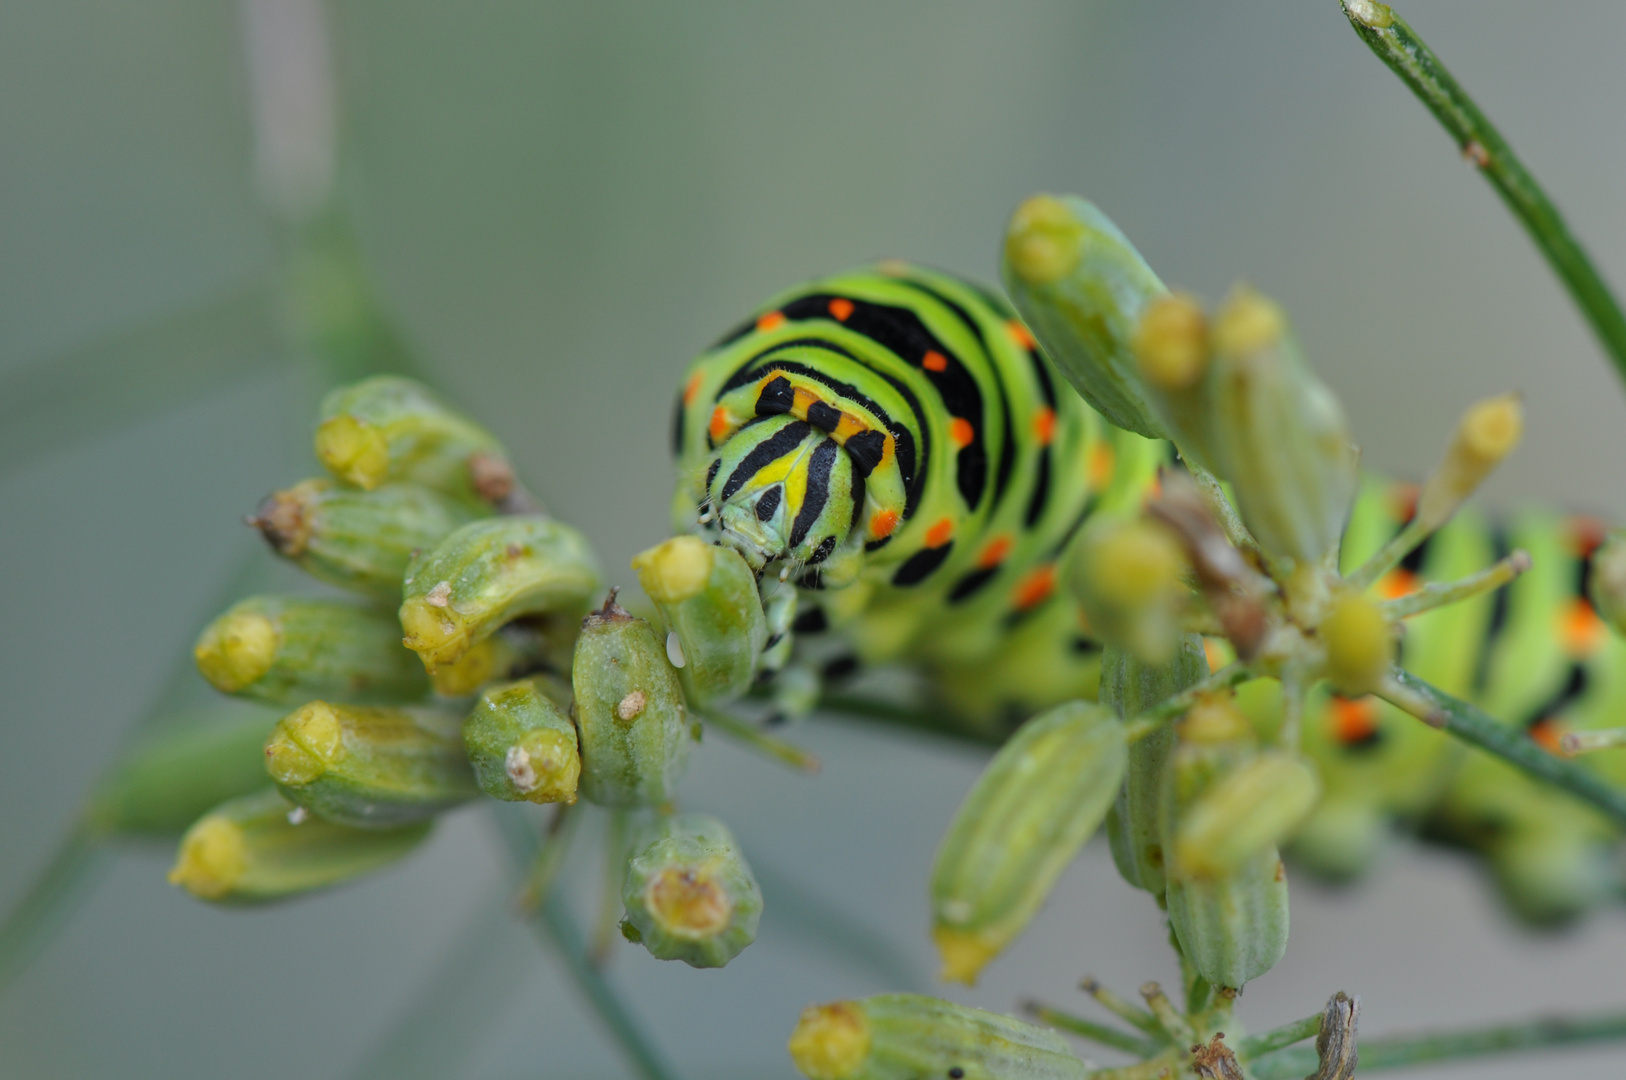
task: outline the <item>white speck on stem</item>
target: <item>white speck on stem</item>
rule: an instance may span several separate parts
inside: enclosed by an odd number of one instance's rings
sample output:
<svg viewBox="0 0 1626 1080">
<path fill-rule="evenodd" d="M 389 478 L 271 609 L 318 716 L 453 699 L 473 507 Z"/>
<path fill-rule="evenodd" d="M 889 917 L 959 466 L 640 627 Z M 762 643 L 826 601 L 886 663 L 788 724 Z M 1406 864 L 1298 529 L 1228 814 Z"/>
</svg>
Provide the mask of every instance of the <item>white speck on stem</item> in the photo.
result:
<svg viewBox="0 0 1626 1080">
<path fill-rule="evenodd" d="M 425 602 L 436 607 L 443 608 L 448 605 L 450 593 L 450 581 L 441 581 L 430 590 L 425 596 Z"/>
<path fill-rule="evenodd" d="M 668 634 L 666 641 L 666 650 L 668 658 L 673 667 L 681 669 L 685 666 L 686 660 L 677 633 L 673 631 Z"/>
<path fill-rule="evenodd" d="M 287 820 L 290 825 L 298 826 L 304 823 L 309 816 L 308 811 L 304 806 L 296 806 L 289 811 L 287 815 Z"/>
<path fill-rule="evenodd" d="M 628 693 L 618 704 L 616 712 L 619 719 L 625 722 L 633 720 L 643 712 L 647 701 L 645 693 L 640 690 L 635 690 Z"/>
</svg>

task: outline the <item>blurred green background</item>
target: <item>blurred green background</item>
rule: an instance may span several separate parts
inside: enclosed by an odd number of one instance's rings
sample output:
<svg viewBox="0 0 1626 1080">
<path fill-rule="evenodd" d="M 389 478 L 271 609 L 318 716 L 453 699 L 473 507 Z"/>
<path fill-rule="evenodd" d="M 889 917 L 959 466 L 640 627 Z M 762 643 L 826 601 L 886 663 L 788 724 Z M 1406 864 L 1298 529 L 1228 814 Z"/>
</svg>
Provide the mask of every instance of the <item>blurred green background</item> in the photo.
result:
<svg viewBox="0 0 1626 1080">
<path fill-rule="evenodd" d="M 1166 280 L 1216 299 L 1239 276 L 1285 301 L 1318 367 L 1346 401 L 1372 467 L 1407 475 L 1427 466 L 1468 400 L 1511 387 L 1526 392 L 1529 438 L 1487 494 L 1503 506 L 1538 499 L 1626 520 L 1626 401 L 1585 328 L 1516 225 L 1421 109 L 1354 37 L 1334 0 L 1218 3 L 595 3 L 341 0 L 330 9 L 348 155 L 340 186 L 382 301 L 433 378 L 501 435 L 549 507 L 591 534 L 611 572 L 665 532 L 669 395 L 687 358 L 771 292 L 814 274 L 894 254 L 990 279 L 1008 211 L 1036 189 L 1086 193 L 1120 223 Z M 0 905 L 18 896 L 127 730 L 158 693 L 253 539 L 237 521 L 266 492 L 309 473 L 310 382 L 290 367 L 265 298 L 279 250 L 254 186 L 252 110 L 238 5 L 218 0 L 27 0 L 0 6 L 0 661 Z M 503 920 L 507 869 L 482 814 L 462 813 L 405 867 L 339 892 L 269 912 L 217 912 L 165 886 L 166 850 L 123 855 L 61 938 L 0 1001 L 0 1074 L 8 1077 L 409 1077 L 615 1077 L 626 1073 L 551 962 L 523 930 Z M 688 1077 L 791 1077 L 782 1044 L 804 1003 L 932 983 L 923 888 L 933 845 L 981 760 L 960 747 L 821 720 L 797 732 L 827 763 L 812 781 L 709 742 L 686 783 L 691 803 L 727 817 L 770 884 L 762 940 L 725 971 L 700 973 L 620 948 L 612 971 Z M 1315 1010 L 1333 989 L 1362 993 L 1364 1031 L 1619 1004 L 1626 929 L 1617 910 L 1556 938 L 1516 930 L 1456 857 L 1403 847 L 1356 892 L 1297 886 L 1288 958 L 1247 992 L 1240 1018 L 1256 1030 Z M 1544 180 L 1608 278 L 1626 286 L 1625 9 L 1611 3 L 1417 2 L 1404 9 Z M 964 1000 L 1007 1011 L 1027 995 L 1074 1007 L 1086 971 L 1125 989 L 1172 974 L 1155 906 L 1119 883 L 1099 845 L 1086 852 L 1029 935 Z M 1550 1076 L 1545 1060 L 1439 1069 L 1439 1076 Z M 1592 1051 L 1564 1063 L 1599 1075 L 1626 1069 L 1626 1052 Z M 593 867 L 581 858 L 570 880 L 586 913 Z M 774 879 L 818 900 L 775 906 Z"/>
</svg>

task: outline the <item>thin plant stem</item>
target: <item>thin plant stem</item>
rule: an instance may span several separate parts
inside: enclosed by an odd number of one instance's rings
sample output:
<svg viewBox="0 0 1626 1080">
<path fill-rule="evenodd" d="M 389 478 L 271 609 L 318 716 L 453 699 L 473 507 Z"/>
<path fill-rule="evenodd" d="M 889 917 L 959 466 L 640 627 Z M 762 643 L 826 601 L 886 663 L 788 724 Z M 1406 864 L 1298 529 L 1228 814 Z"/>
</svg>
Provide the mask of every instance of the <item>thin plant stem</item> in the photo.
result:
<svg viewBox="0 0 1626 1080">
<path fill-rule="evenodd" d="M 1022 1009 L 1041 1023 L 1099 1044 L 1128 1053 L 1138 1058 L 1147 1058 L 1159 1052 L 1163 1045 L 1084 1018 L 1065 1013 L 1034 1001 L 1022 1003 Z"/>
<path fill-rule="evenodd" d="M 531 867 L 515 900 L 515 908 L 523 915 L 535 915 L 550 892 L 553 883 L 569 849 L 580 814 L 573 805 L 560 805 L 555 811 Z"/>
<path fill-rule="evenodd" d="M 1438 689 L 1410 673 L 1396 668 L 1388 682 L 1380 689 L 1379 696 L 1436 727 L 1598 808 L 1620 825 L 1626 825 L 1626 794 L 1580 765 L 1551 754 L 1518 731 L 1508 729 L 1485 712 Z"/>
<path fill-rule="evenodd" d="M 1150 736 L 1166 723 L 1187 711 L 1203 696 L 1232 688 L 1253 677 L 1252 669 L 1239 662 L 1234 662 L 1210 674 L 1198 682 L 1167 698 L 1151 709 L 1126 722 L 1125 729 L 1127 742 L 1133 743 Z"/>
<path fill-rule="evenodd" d="M 608 962 L 614 944 L 622 910 L 622 888 L 626 875 L 625 860 L 628 846 L 631 818 L 629 810 L 617 807 L 610 809 L 603 846 L 603 860 L 599 904 L 589 954 L 590 961 L 596 966 L 602 967 Z"/>
<path fill-rule="evenodd" d="M 100 874 L 110 864 L 112 852 L 81 822 L 59 846 L 42 872 L 31 884 L 0 925 L 0 994 L 44 947 L 90 892 Z"/>
<path fill-rule="evenodd" d="M 1248 1036 L 1238 1040 L 1235 1051 L 1239 1059 L 1245 1062 L 1250 1061 L 1304 1040 L 1316 1037 L 1320 1031 L 1323 1013 L 1319 1012 L 1308 1017 L 1253 1036 Z"/>
<path fill-rule="evenodd" d="M 1360 1074 L 1382 1069 L 1393 1069 L 1525 1049 L 1536 1049 L 1626 1038 L 1626 1013 L 1587 1018 L 1547 1018 L 1458 1031 L 1361 1039 L 1359 1050 Z M 1257 1080 L 1294 1080 L 1317 1067 L 1316 1051 L 1311 1046 L 1280 1051 L 1249 1066 Z"/>
<path fill-rule="evenodd" d="M 1508 584 L 1531 567 L 1531 559 L 1527 552 L 1518 550 L 1484 570 L 1453 582 L 1435 582 L 1385 603 L 1381 607 L 1388 618 L 1402 619 L 1441 607 L 1457 603 Z"/>
<path fill-rule="evenodd" d="M 1149 981 L 1141 987 L 1141 993 L 1151 1011 L 1170 1040 L 1179 1046 L 1190 1045 L 1195 1039 L 1195 1035 L 1186 1019 L 1180 1015 L 1158 983 Z"/>
<path fill-rule="evenodd" d="M 1406 21 L 1386 5 L 1370 0 L 1342 0 L 1344 10 L 1361 39 L 1415 94 L 1457 142 L 1465 157 L 1476 165 L 1522 225 L 1566 287 L 1613 362 L 1618 374 L 1626 380 L 1626 314 L 1552 202 L 1476 104 Z"/>
<path fill-rule="evenodd" d="M 1175 1047 L 1147 1060 L 1132 1065 L 1096 1070 L 1087 1073 L 1088 1080 L 1162 1080 L 1175 1075 L 1175 1070 L 1188 1059 L 1186 1048 Z"/>
<path fill-rule="evenodd" d="M 1349 586 L 1358 591 L 1363 591 L 1369 588 L 1397 565 L 1428 536 L 1430 530 L 1415 517 L 1345 580 Z"/>
<path fill-rule="evenodd" d="M 1085 978 L 1080 985 L 1080 989 L 1091 996 L 1106 1009 L 1136 1028 L 1157 1039 L 1163 1039 L 1167 1037 L 1161 1025 L 1153 1014 L 1111 991 L 1092 978 Z"/>
<path fill-rule="evenodd" d="M 1607 749 L 1617 748 L 1626 745 L 1626 727 L 1585 731 L 1567 732 L 1560 738 L 1560 749 L 1567 757 Z"/>
<path fill-rule="evenodd" d="M 813 775 L 821 771 L 822 763 L 817 756 L 790 743 L 768 734 L 757 727 L 719 710 L 697 710 L 706 722 L 715 726 L 753 751 L 801 772 Z"/>
<path fill-rule="evenodd" d="M 670 1067 L 619 994 L 588 956 L 586 939 L 560 894 L 555 890 L 544 900 L 535 918 L 527 921 L 564 964 L 573 982 L 643 1080 L 677 1080 L 678 1074 Z M 517 874 L 530 866 L 537 855 L 537 836 L 523 815 L 512 806 L 500 805 L 491 808 Z"/>
</svg>

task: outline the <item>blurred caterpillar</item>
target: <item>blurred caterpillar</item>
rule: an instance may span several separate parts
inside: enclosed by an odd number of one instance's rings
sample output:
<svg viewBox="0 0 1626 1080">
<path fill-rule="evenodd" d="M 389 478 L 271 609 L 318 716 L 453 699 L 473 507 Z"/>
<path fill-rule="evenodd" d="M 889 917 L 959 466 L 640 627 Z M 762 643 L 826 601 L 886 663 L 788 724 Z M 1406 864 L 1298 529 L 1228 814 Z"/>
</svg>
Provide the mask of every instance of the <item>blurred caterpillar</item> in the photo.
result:
<svg viewBox="0 0 1626 1080">
<path fill-rule="evenodd" d="M 1057 589 L 1057 566 L 1091 514 L 1135 507 L 1169 456 L 1164 444 L 1113 428 L 1066 387 L 1005 300 L 957 278 L 896 262 L 818 280 L 783 293 L 692 363 L 677 401 L 672 437 L 680 475 L 672 510 L 674 527 L 738 551 L 760 578 L 770 635 L 757 667 L 765 679 L 778 673 L 785 712 L 811 706 L 806 686 L 842 678 L 862 666 L 900 662 L 916 667 L 953 716 L 944 723 L 984 738 L 1003 736 L 1014 721 L 1064 699 L 1095 696 L 1100 653 L 1072 599 Z M 1473 753 L 1377 699 L 1344 700 L 1320 687 L 1311 697 L 1303 749 L 1321 769 L 1326 795 L 1293 846 L 1300 861 L 1328 877 L 1353 877 L 1367 868 L 1396 820 L 1484 851 L 1508 901 L 1523 918 L 1544 923 L 1574 916 L 1621 888 L 1611 849 L 1617 833 L 1601 816 L 1488 757 Z M 1563 730 L 1603 726 L 1626 711 L 1626 644 L 1609 632 L 1585 599 L 1589 557 L 1602 532 L 1590 521 L 1531 512 L 1496 530 L 1464 512 L 1378 586 L 1395 596 L 1423 581 L 1459 578 L 1518 546 L 1533 554 L 1536 567 L 1507 590 L 1412 619 L 1403 648 L 1403 665 L 1447 691 L 1470 699 L 1552 749 Z M 1408 489 L 1369 480 L 1353 506 L 1342 554 L 1346 571 L 1359 565 L 1409 518 Z M 1273 722 L 1275 683 L 1244 686 L 1240 700 L 1263 726 Z M 1601 754 L 1587 764 L 1626 776 L 1626 759 Z"/>
</svg>

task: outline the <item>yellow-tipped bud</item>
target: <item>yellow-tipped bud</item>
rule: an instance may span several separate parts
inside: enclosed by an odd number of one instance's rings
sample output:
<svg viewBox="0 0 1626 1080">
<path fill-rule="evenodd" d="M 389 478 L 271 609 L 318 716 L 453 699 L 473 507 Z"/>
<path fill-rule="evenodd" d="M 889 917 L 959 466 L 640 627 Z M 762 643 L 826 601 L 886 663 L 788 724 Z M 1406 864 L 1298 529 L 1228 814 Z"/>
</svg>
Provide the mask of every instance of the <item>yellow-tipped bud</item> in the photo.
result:
<svg viewBox="0 0 1626 1080">
<path fill-rule="evenodd" d="M 1001 951 L 1005 942 L 990 942 L 981 935 L 938 924 L 933 930 L 933 938 L 942 962 L 940 976 L 944 981 L 961 983 L 968 986 L 974 985 L 979 974 Z"/>
<path fill-rule="evenodd" d="M 1227 695 L 1202 699 L 1188 711 L 1178 727 L 1181 741 L 1204 745 L 1221 745 L 1247 740 L 1254 731 L 1248 718 L 1237 706 L 1233 698 Z"/>
<path fill-rule="evenodd" d="M 211 816 L 203 819 L 185 835 L 179 851 L 176 863 L 167 876 L 168 882 L 180 886 L 201 900 L 220 900 L 232 892 L 247 866 L 246 845 L 242 829 L 237 823 L 223 817 Z"/>
<path fill-rule="evenodd" d="M 1132 343 L 1142 375 L 1153 385 L 1166 392 L 1185 391 L 1196 385 L 1205 373 L 1209 357 L 1208 324 L 1200 303 L 1186 294 L 1167 294 L 1149 302 L 1138 326 Z"/>
<path fill-rule="evenodd" d="M 1626 534 L 1617 533 L 1611 536 L 1593 555 L 1590 594 L 1598 613 L 1621 633 L 1626 634 Z"/>
<path fill-rule="evenodd" d="M 1049 195 L 1036 195 L 1025 201 L 1014 214 L 1006 237 L 1006 255 L 1012 270 L 1030 284 L 1042 285 L 1053 283 L 1071 272 L 1078 263 L 1085 234 L 1085 227 L 1061 200 Z"/>
<path fill-rule="evenodd" d="M 1352 697 L 1363 695 L 1376 689 L 1393 662 L 1394 641 L 1379 604 L 1362 594 L 1346 591 L 1334 599 L 1320 627 L 1320 634 L 1326 650 L 1326 677 L 1340 693 Z"/>
<path fill-rule="evenodd" d="M 1238 284 L 1217 311 L 1213 328 L 1213 343 L 1218 351 L 1235 354 L 1253 353 L 1276 345 L 1284 335 L 1286 327 L 1285 315 L 1277 304 L 1245 284 Z"/>
<path fill-rule="evenodd" d="M 1197 877 L 1215 878 L 1231 873 L 1252 858 L 1290 836 L 1314 806 L 1320 791 L 1315 771 L 1302 760 L 1281 752 L 1266 752 L 1227 775 L 1189 806 L 1178 825 L 1174 855 L 1183 871 Z"/>
<path fill-rule="evenodd" d="M 1066 581 L 1082 606 L 1093 632 L 1105 641 L 1122 646 L 1149 663 L 1163 662 L 1173 653 L 1180 631 L 1178 618 L 1188 593 L 1182 577 L 1187 565 L 1181 544 L 1165 526 L 1147 520 L 1100 520 L 1085 531 L 1068 563 Z"/>
<path fill-rule="evenodd" d="M 1469 408 L 1459 422 L 1443 460 L 1425 482 L 1418 501 L 1417 519 L 1425 528 L 1434 529 L 1444 524 L 1502 460 L 1517 447 L 1523 432 L 1522 399 L 1515 392 L 1479 401 Z"/>
<path fill-rule="evenodd" d="M 699 594 L 708 584 L 712 571 L 715 547 L 699 537 L 687 535 L 673 538 L 634 557 L 632 564 L 646 593 L 658 604 L 680 603 Z"/>
<path fill-rule="evenodd" d="M 282 784 L 302 785 L 312 782 L 325 772 L 329 763 L 335 761 L 343 752 L 342 729 L 338 713 L 328 702 L 316 701 L 307 704 L 284 718 L 266 744 L 267 769 L 272 778 Z"/>
<path fill-rule="evenodd" d="M 811 1080 L 844 1080 L 857 1074 L 869 1056 L 872 1044 L 871 1030 L 867 1017 L 858 1003 L 843 1001 L 804 1009 L 787 1046 L 796 1068 Z"/>
<path fill-rule="evenodd" d="M 323 421 L 318 427 L 315 438 L 315 452 L 322 465 L 335 476 L 365 490 L 373 490 L 385 481 L 389 468 L 389 448 L 384 434 L 368 423 L 349 415 L 338 415 Z"/>
<path fill-rule="evenodd" d="M 198 669 L 210 683 L 223 692 L 234 693 L 255 683 L 269 672 L 276 658 L 281 637 L 276 624 L 262 612 L 234 611 L 219 619 L 206 628 L 193 649 Z"/>
</svg>

